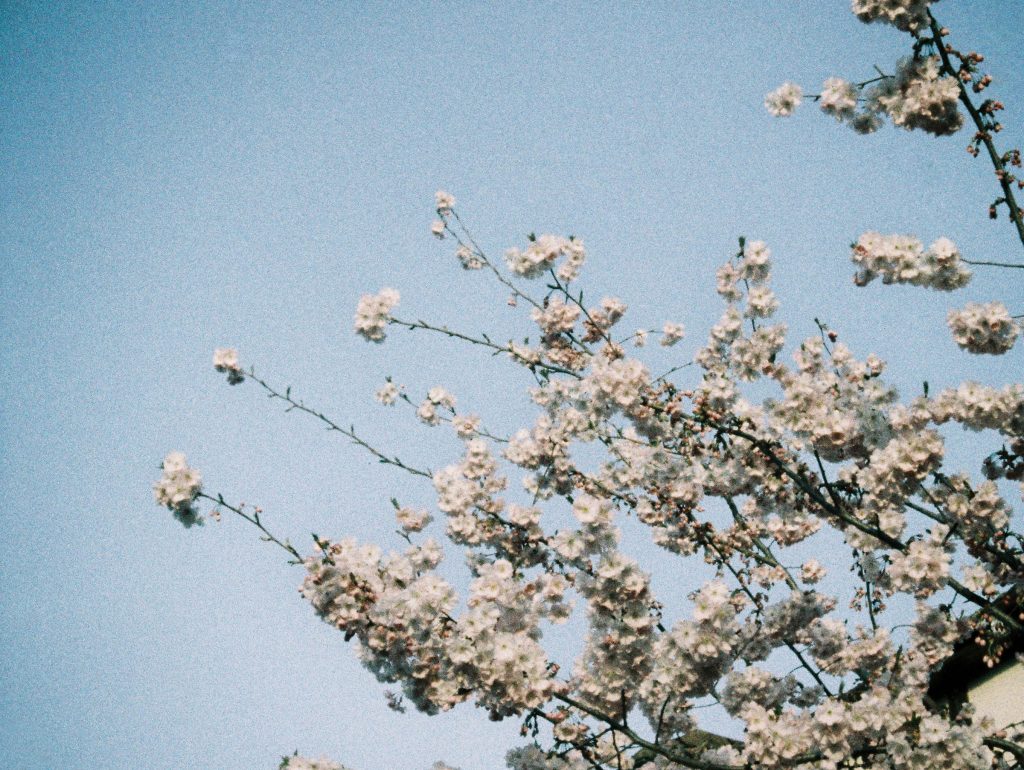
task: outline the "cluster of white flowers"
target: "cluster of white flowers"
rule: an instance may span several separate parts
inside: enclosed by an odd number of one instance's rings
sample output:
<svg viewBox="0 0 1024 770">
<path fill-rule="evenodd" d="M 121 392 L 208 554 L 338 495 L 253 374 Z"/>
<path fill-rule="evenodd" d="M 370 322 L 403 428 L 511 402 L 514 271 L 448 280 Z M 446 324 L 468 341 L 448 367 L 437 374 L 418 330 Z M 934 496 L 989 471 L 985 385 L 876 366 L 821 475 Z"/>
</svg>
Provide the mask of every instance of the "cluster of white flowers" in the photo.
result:
<svg viewBox="0 0 1024 770">
<path fill-rule="evenodd" d="M 469 439 L 475 437 L 480 431 L 480 420 L 479 416 L 473 415 L 455 415 L 452 419 L 452 426 L 457 436 L 463 439 Z"/>
<path fill-rule="evenodd" d="M 438 412 L 439 408 L 453 414 L 456 401 L 454 396 L 443 387 L 435 386 L 429 390 L 426 398 L 419 406 L 416 413 L 418 418 L 427 425 L 435 426 L 441 423 L 441 416 Z"/>
<path fill-rule="evenodd" d="M 841 121 L 847 120 L 853 117 L 857 107 L 858 95 L 858 88 L 848 81 L 837 77 L 833 77 L 825 80 L 818 102 L 822 111 Z"/>
<path fill-rule="evenodd" d="M 662 336 L 660 342 L 661 345 L 667 347 L 673 346 L 685 336 L 685 330 L 683 324 L 672 322 L 666 322 L 663 327 L 662 332 Z"/>
<path fill-rule="evenodd" d="M 614 297 L 603 297 L 599 306 L 590 308 L 587 314 L 587 318 L 584 323 L 586 330 L 584 341 L 592 342 L 607 338 L 608 331 L 621 320 L 627 310 L 627 305 L 618 298 Z"/>
<path fill-rule="evenodd" d="M 456 599 L 453 588 L 432 572 L 442 560 L 441 548 L 432 540 L 385 557 L 375 545 L 359 545 L 352 537 L 336 542 L 319 541 L 319 552 L 305 559 L 307 575 L 300 591 L 324 621 L 338 628 L 348 637 L 356 636 L 360 640 L 362 661 L 383 682 L 402 682 L 405 697 L 421 709 L 429 712 L 448 708 L 465 698 L 450 688 L 445 673 L 431 667 L 432 662 L 443 659 L 445 640 L 450 637 L 449 614 L 454 610 Z"/>
<path fill-rule="evenodd" d="M 324 757 L 317 759 L 311 759 L 297 754 L 283 757 L 278 770 L 348 770 L 348 768 L 339 763 Z M 427 770 L 460 770 L 439 761 L 431 765 Z"/>
<path fill-rule="evenodd" d="M 905 552 L 893 555 L 887 574 L 893 590 L 911 593 L 920 598 L 926 597 L 943 587 L 949 574 L 950 554 L 942 543 L 949 529 L 939 524 L 927 540 L 916 540 L 910 543 Z"/>
<path fill-rule="evenodd" d="M 733 662 L 738 646 L 743 643 L 737 618 L 737 609 L 726 585 L 719 580 L 706 584 L 694 597 L 695 605 L 693 619 L 676 623 L 670 631 L 659 635 L 653 645 L 651 669 L 641 685 L 639 694 L 642 707 L 652 721 L 660 718 L 669 732 L 686 733 L 693 725 L 693 716 L 690 712 L 690 699 L 708 694 Z"/>
<path fill-rule="evenodd" d="M 912 644 L 916 652 L 924 656 L 929 665 L 933 666 L 943 661 L 953 653 L 953 646 L 961 637 L 961 629 L 945 609 L 931 606 L 923 601 L 918 601 L 912 636 Z"/>
<path fill-rule="evenodd" d="M 161 466 L 163 475 L 153 486 L 154 497 L 158 504 L 166 507 L 174 513 L 175 517 L 187 527 L 202 522 L 192 504 L 202 490 L 202 478 L 200 472 L 194 468 L 188 466 L 186 455 L 177 451 L 172 451 L 166 455 Z"/>
<path fill-rule="evenodd" d="M 764 242 L 740 240 L 740 251 L 717 271 L 717 290 L 726 307 L 695 359 L 701 371 L 687 387 L 652 375 L 609 332 L 627 313 L 623 301 L 608 296 L 590 310 L 556 281 L 530 311 L 541 333 L 537 347 L 499 346 L 536 375 L 534 421 L 504 439 L 482 429 L 480 417 L 455 413 L 456 398 L 443 387 L 431 387 L 415 414 L 430 426 L 450 421 L 462 454 L 431 477 L 447 538 L 464 550 L 472 579 L 464 603 L 437 573 L 443 549 L 422 533 L 433 521 L 430 510 L 393 503 L 399 534 L 410 547 L 390 554 L 351 539 L 317 540 L 300 591 L 321 618 L 358 643 L 360 659 L 381 681 L 397 685 L 388 703 L 434 713 L 472 700 L 494 719 L 521 717 L 525 734 L 544 720 L 556 750 L 527 746 L 508 754 L 513 770 L 577 770 L 648 765 L 618 725 L 641 713 L 664 756 L 651 758 L 658 769 L 684 765 L 726 770 L 783 766 L 832 770 L 854 758 L 868 768 L 990 770 L 992 755 L 982 742 L 990 727 L 965 709 L 956 717 L 936 711 L 927 694 L 930 675 L 951 653 L 968 623 L 954 613 L 948 595 L 993 597 L 1024 580 L 1009 528 L 1014 514 L 995 480 L 944 469 L 945 442 L 939 426 L 951 422 L 1008 438 L 1003 463 L 1013 462 L 1024 434 L 1024 384 L 995 388 L 970 382 L 900 404 L 877 355 L 859 357 L 824 324 L 783 363 L 786 326 L 769 324 L 779 305 L 771 286 L 771 252 Z M 853 249 L 862 282 L 908 283 L 947 291 L 964 285 L 970 277 L 953 242 L 941 237 L 927 249 L 910 236 L 863 234 Z M 716 576 L 691 595 L 692 611 L 669 624 L 646 571 L 621 549 L 617 518 L 648 528 L 658 547 L 714 564 Z M 996 303 L 950 314 L 958 342 L 977 352 L 1004 352 L 1019 333 L 1006 308 Z M 580 241 L 543 235 L 507 258 L 513 272 L 529 278 L 551 269 L 566 281 L 584 259 Z M 827 526 L 855 552 L 853 571 L 861 583 L 847 609 L 825 591 L 841 578 L 804 548 L 781 553 Z M 201 478 L 180 453 L 170 453 L 153 492 L 185 522 L 195 521 Z M 587 636 L 568 676 L 541 646 L 544 629 L 571 617 L 573 595 L 586 603 Z M 359 301 L 355 330 L 369 340 L 380 342 L 399 294 L 387 289 Z M 744 741 L 695 741 L 701 705 L 716 703 L 744 725 Z M 829 81 L 824 109 L 847 121 L 857 102 L 848 83 Z M 889 600 L 906 608 L 917 599 L 914 622 L 886 627 Z M 281 766 L 299 770 L 338 770 L 339 764 L 293 756 Z M 545 526 L 560 499 L 572 505 L 568 524 L 550 532 Z M 439 191 L 435 206 L 446 224 L 458 225 L 451 196 Z M 218 371 L 241 372 L 233 349 L 214 353 Z M 375 396 L 383 405 L 407 398 L 389 378 Z M 683 326 L 668 321 L 661 332 L 663 346 L 682 339 Z M 780 395 L 753 403 L 746 396 L 764 384 Z M 782 112 L 797 98 L 790 88 L 772 102 Z M 481 266 L 486 258 L 467 249 L 459 259 Z M 995 639 L 994 630 L 974 628 L 983 642 Z M 639 346 L 649 333 L 639 329 L 632 337 Z M 515 470 L 523 489 L 508 489 Z"/>
<path fill-rule="evenodd" d="M 574 667 L 574 686 L 587 702 L 613 713 L 623 707 L 623 691 L 632 691 L 651 666 L 651 646 L 657 619 L 651 613 L 653 598 L 650 592 L 650 577 L 640 569 L 634 560 L 610 548 L 599 560 L 594 571 L 581 574 L 577 580 L 577 588 L 588 603 L 589 631 L 584 649 Z M 609 525 L 600 518 L 591 520 L 591 515 L 603 516 L 607 514 L 600 501 L 595 500 L 586 504 L 590 510 L 580 519 L 593 533 L 608 532 Z M 578 507 L 574 505 L 574 511 L 580 517 Z"/>
<path fill-rule="evenodd" d="M 389 380 L 380 388 L 375 392 L 375 399 L 381 404 L 387 406 L 394 405 L 400 394 L 400 388 L 394 383 Z"/>
<path fill-rule="evenodd" d="M 1024 384 L 1016 383 L 998 389 L 967 380 L 956 388 L 944 390 L 928 403 L 930 418 L 939 425 L 952 420 L 973 431 L 996 430 L 1009 435 L 1024 435 Z"/>
<path fill-rule="evenodd" d="M 522 428 L 511 436 L 504 453 L 505 458 L 521 468 L 538 471 L 532 476 L 524 479 L 524 486 L 530 489 L 541 498 L 548 498 L 555 490 L 567 490 L 572 488 L 571 472 L 574 468 L 569 457 L 569 444 L 574 432 L 572 422 L 555 423 L 547 414 L 541 414 L 531 429 Z"/>
<path fill-rule="evenodd" d="M 971 353 L 980 354 L 1003 354 L 1012 348 L 1020 332 L 1020 326 L 1010 315 L 1005 305 L 1000 302 L 982 303 L 968 303 L 963 309 L 949 311 L 947 321 L 957 345 Z"/>
<path fill-rule="evenodd" d="M 980 770 L 991 767 L 992 753 L 981 742 L 980 736 L 967 721 L 956 723 L 930 714 L 918 698 L 875 685 L 854 702 L 832 699 L 819 706 L 812 718 L 806 713 L 792 709 L 774 712 L 754 702 L 748 704 L 743 714 L 747 727 L 747 741 L 744 758 L 759 767 L 792 765 L 798 757 L 812 755 L 820 757 L 813 766 L 831 768 L 841 766 L 857 750 L 883 740 L 888 743 L 890 756 L 899 760 L 895 765 L 880 764 L 869 750 L 862 766 L 873 768 L 896 766 L 910 770 L 928 770 L 939 767 L 961 770 Z"/>
<path fill-rule="evenodd" d="M 455 198 L 450 194 L 442 190 L 438 190 L 435 194 L 435 208 L 440 219 L 433 221 L 430 228 L 432 235 L 439 239 L 444 239 L 446 234 L 447 226 L 447 218 L 452 212 L 455 202 Z"/>
<path fill-rule="evenodd" d="M 506 756 L 507 767 L 511 770 L 590 770 L 593 766 L 593 760 L 583 756 L 579 750 L 545 752 L 539 746 L 529 745 L 509 750 Z M 622 753 L 613 751 L 612 756 L 618 756 Z M 592 757 L 598 752 L 590 752 Z"/>
<path fill-rule="evenodd" d="M 402 530 L 408 533 L 421 531 L 434 519 L 425 509 L 415 509 L 408 507 L 397 507 L 395 512 L 396 518 Z"/>
<path fill-rule="evenodd" d="M 903 31 L 914 31 L 928 26 L 928 9 L 933 0 L 852 0 L 852 7 L 853 13 L 866 23 L 877 22 L 890 24 Z"/>
<path fill-rule="evenodd" d="M 800 86 L 792 82 L 786 82 L 773 91 L 766 95 L 764 103 L 769 113 L 776 117 L 785 117 L 791 115 L 799 105 L 803 97 L 803 92 Z"/>
<path fill-rule="evenodd" d="M 782 706 L 793 696 L 798 687 L 797 678 L 791 675 L 780 678 L 763 669 L 754 666 L 750 666 L 744 669 L 731 671 L 726 677 L 721 696 L 722 704 L 730 714 L 739 715 L 748 703 L 757 703 L 765 708 L 773 710 Z"/>
<path fill-rule="evenodd" d="M 213 363 L 216 371 L 226 373 L 228 383 L 232 385 L 239 384 L 244 381 L 244 375 L 241 369 L 239 362 L 237 350 L 230 348 L 219 348 L 215 350 L 213 357 Z"/>
<path fill-rule="evenodd" d="M 456 256 L 464 269 L 469 270 L 475 270 L 482 269 L 484 262 L 480 255 L 469 247 L 463 244 L 456 249 Z"/>
<path fill-rule="evenodd" d="M 904 58 L 898 62 L 895 76 L 881 81 L 866 92 L 867 111 L 887 114 L 895 125 L 909 130 L 920 129 L 938 136 L 956 133 L 964 122 L 958 106 L 960 87 L 955 77 L 941 75 L 938 56 L 918 59 Z"/>
<path fill-rule="evenodd" d="M 862 286 L 879 276 L 885 284 L 902 283 L 926 287 L 943 291 L 951 291 L 965 286 L 971 279 L 971 271 L 963 264 L 959 250 L 949 238 L 939 237 L 926 251 L 920 240 L 910 235 L 885 235 L 875 232 L 868 232 L 861 235 L 852 247 L 851 260 L 860 268 L 854 282 Z"/>
<path fill-rule="evenodd" d="M 450 214 L 456 202 L 454 197 L 449 193 L 443 190 L 438 190 L 435 194 L 435 207 L 439 215 L 445 215 Z"/>
<path fill-rule="evenodd" d="M 827 573 L 827 569 L 815 559 L 810 559 L 801 566 L 801 578 L 806 583 L 816 583 L 823 579 Z"/>
<path fill-rule="evenodd" d="M 778 302 L 770 287 L 771 273 L 771 251 L 764 242 L 755 240 L 744 244 L 743 249 L 736 259 L 721 266 L 717 273 L 717 292 L 728 303 L 717 324 L 711 329 L 707 344 L 697 353 L 695 360 L 705 371 L 700 390 L 700 405 L 717 413 L 733 408 L 737 395 L 736 381 L 753 381 L 765 376 L 777 376 L 782 371 L 775 361 L 785 342 L 786 327 L 782 324 L 761 325 L 757 321 L 770 318 L 778 308 Z M 747 325 L 743 319 L 747 319 L 752 330 L 748 337 L 744 332 Z"/>
<path fill-rule="evenodd" d="M 363 295 L 358 302 L 355 318 L 355 331 L 369 341 L 380 343 L 385 339 L 385 329 L 391 318 L 390 313 L 398 303 L 400 298 L 399 292 L 394 289 L 385 287 L 376 295 Z"/>
<path fill-rule="evenodd" d="M 532 507 L 519 507 L 508 504 L 497 495 L 507 487 L 507 479 L 496 474 L 497 464 L 486 441 L 480 437 L 465 441 L 465 454 L 461 462 L 446 467 L 434 474 L 433 482 L 437 497 L 437 506 L 447 517 L 446 533 L 454 543 L 476 547 L 489 547 L 499 554 L 514 556 L 521 563 L 540 563 L 545 557 L 542 548 L 544 537 L 539 525 L 539 511 Z"/>
<path fill-rule="evenodd" d="M 815 97 L 824 112 L 862 134 L 872 133 L 881 127 L 885 115 L 897 126 L 909 130 L 918 129 L 940 136 L 955 133 L 963 126 L 963 116 L 958 107 L 960 87 L 955 77 L 942 74 L 939 57 L 926 57 L 905 57 L 897 61 L 895 75 L 882 77 L 870 86 L 857 85 L 838 77 L 826 79 L 820 94 Z M 801 89 L 793 83 L 787 83 L 767 95 L 764 105 L 775 117 L 791 115 L 803 95 Z"/>
<path fill-rule="evenodd" d="M 547 234 L 531 238 L 529 246 L 525 249 L 511 248 L 505 252 L 505 260 L 509 268 L 518 275 L 528 278 L 534 278 L 552 269 L 556 261 L 561 257 L 565 258 L 556 273 L 564 282 L 576 278 L 587 256 L 582 242 L 578 239 Z"/>
<path fill-rule="evenodd" d="M 780 403 L 770 402 L 771 414 L 779 419 L 799 437 L 807 440 L 822 457 L 834 462 L 855 457 L 863 457 L 887 443 L 892 434 L 887 417 L 888 406 L 895 400 L 895 392 L 880 379 L 885 364 L 873 354 L 861 363 L 843 343 L 837 343 L 827 358 L 824 343 L 820 337 L 806 339 L 794 356 L 799 369 L 780 373 L 779 380 L 784 389 L 784 398 Z"/>
<path fill-rule="evenodd" d="M 993 597 L 998 593 L 997 580 L 988 566 L 978 563 L 966 565 L 962 570 L 961 582 L 969 589 L 987 597 Z"/>
<path fill-rule="evenodd" d="M 944 453 L 944 442 L 939 432 L 919 428 L 898 433 L 883 447 L 872 452 L 867 466 L 856 475 L 859 484 L 872 501 L 877 502 L 877 511 L 883 511 L 888 501 L 898 501 L 914 491 L 923 480 L 940 466 Z"/>
<path fill-rule="evenodd" d="M 546 335 L 553 335 L 572 331 L 581 313 L 580 308 L 574 304 L 568 304 L 557 296 L 550 299 L 543 308 L 534 308 L 531 312 L 531 316 Z"/>
<path fill-rule="evenodd" d="M 586 379 L 585 385 L 594 398 L 595 405 L 607 404 L 620 409 L 627 409 L 637 404 L 650 380 L 649 372 L 640 360 L 628 358 L 622 358 L 611 360 L 599 356 L 594 361 L 589 375 Z"/>
</svg>

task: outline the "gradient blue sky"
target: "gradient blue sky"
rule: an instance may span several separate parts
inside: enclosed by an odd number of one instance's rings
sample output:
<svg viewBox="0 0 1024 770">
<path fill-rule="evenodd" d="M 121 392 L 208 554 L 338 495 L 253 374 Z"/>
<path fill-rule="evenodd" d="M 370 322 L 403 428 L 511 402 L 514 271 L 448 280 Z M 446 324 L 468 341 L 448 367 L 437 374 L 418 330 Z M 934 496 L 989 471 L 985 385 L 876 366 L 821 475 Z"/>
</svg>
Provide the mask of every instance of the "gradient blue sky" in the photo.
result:
<svg viewBox="0 0 1024 770">
<path fill-rule="evenodd" d="M 1021 348 L 985 366 L 954 348 L 943 323 L 949 305 L 998 298 L 1024 313 L 1021 284 L 990 270 L 952 300 L 915 289 L 851 287 L 847 245 L 867 229 L 951 237 L 969 258 L 996 259 L 1020 255 L 1010 227 L 984 217 L 995 187 L 989 166 L 966 155 L 967 133 L 939 140 L 890 128 L 861 138 L 807 107 L 787 122 L 770 119 L 761 107 L 764 93 L 789 78 L 815 89 L 826 76 L 870 77 L 875 63 L 888 67 L 908 46 L 899 32 L 858 23 L 843 0 L 786 2 L 317 4 L 283 3 L 0 3 L 0 325 L 2 539 L 0 546 L 0 756 L 17 768 L 271 768 L 283 752 L 327 753 L 359 769 L 421 770 L 440 757 L 467 770 L 497 767 L 518 729 L 466 706 L 439 718 L 394 714 L 340 635 L 317 620 L 295 591 L 302 574 L 237 520 L 186 531 L 152 503 L 150 487 L 165 451 L 181 448 L 202 469 L 208 490 L 262 505 L 274 528 L 304 544 L 309 531 L 395 543 L 387 499 L 429 505 L 431 490 L 378 466 L 337 437 L 263 399 L 250 384 L 230 389 L 209 365 L 214 346 L 235 345 L 245 362 L 388 447 L 435 468 L 456 457 L 457 443 L 414 424 L 410 411 L 385 411 L 371 402 L 373 390 L 391 373 L 415 394 L 440 382 L 501 431 L 527 418 L 523 374 L 505 363 L 425 337 L 395 336 L 384 347 L 368 346 L 350 332 L 357 296 L 389 284 L 403 291 L 402 312 L 508 337 L 524 320 L 481 275 L 461 273 L 446 245 L 428 236 L 434 189 L 450 189 L 483 244 L 494 254 L 534 231 L 580 234 L 591 251 L 583 282 L 592 297 L 615 292 L 633 308 L 628 326 L 658 327 L 665 319 L 684 321 L 691 335 L 663 362 L 688 360 L 719 312 L 712 277 L 741 234 L 768 240 L 777 258 L 775 281 L 794 342 L 814 333 L 813 316 L 828 321 L 858 352 L 879 352 L 904 392 L 917 392 L 925 376 L 937 388 L 971 375 L 999 384 L 1021 374 Z M 1006 105 L 1004 147 L 1024 142 L 1024 5 L 1017 0 L 949 1 L 935 8 L 961 45 L 983 51 Z M 677 599 L 688 572 L 638 545 L 664 591 Z"/>
</svg>

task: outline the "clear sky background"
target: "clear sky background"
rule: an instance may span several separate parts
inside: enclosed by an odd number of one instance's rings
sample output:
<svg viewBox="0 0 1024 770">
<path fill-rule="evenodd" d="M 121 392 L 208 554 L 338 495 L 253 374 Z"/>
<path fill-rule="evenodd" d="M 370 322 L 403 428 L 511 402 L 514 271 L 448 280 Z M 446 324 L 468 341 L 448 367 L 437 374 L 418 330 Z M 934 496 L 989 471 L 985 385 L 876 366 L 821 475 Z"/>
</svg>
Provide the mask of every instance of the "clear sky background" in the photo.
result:
<svg viewBox="0 0 1024 770">
<path fill-rule="evenodd" d="M 457 458 L 457 441 L 416 424 L 411 411 L 374 405 L 371 394 L 390 373 L 416 396 L 443 383 L 499 432 L 527 420 L 526 374 L 503 361 L 429 337 L 394 334 L 384 346 L 371 346 L 352 335 L 352 315 L 359 295 L 388 284 L 402 290 L 402 312 L 505 338 L 528 333 L 526 321 L 482 275 L 461 272 L 450 247 L 428 235 L 435 189 L 451 190 L 482 244 L 495 256 L 533 231 L 580 235 L 591 253 L 582 281 L 591 297 L 617 293 L 632 307 L 625 329 L 685 322 L 690 336 L 670 353 L 652 350 L 652 367 L 689 360 L 720 311 L 712 276 L 741 235 L 767 240 L 776 255 L 775 283 L 793 344 L 815 333 L 812 318 L 827 320 L 857 352 L 881 354 L 904 394 L 952 384 L 970 375 L 998 385 L 1021 375 L 1022 349 L 983 363 L 956 349 L 943 322 L 949 306 L 996 298 L 1024 313 L 1020 279 L 981 267 L 972 286 L 952 297 L 896 287 L 852 288 L 848 244 L 866 229 L 954 239 L 969 259 L 1020 259 L 1020 246 L 1006 221 L 988 222 L 985 209 L 998 192 L 989 165 L 964 153 L 969 132 L 940 140 L 887 127 L 872 137 L 859 137 L 807 105 L 786 122 L 767 116 L 763 94 L 789 78 L 813 91 L 831 74 L 863 80 L 910 49 L 906 37 L 889 27 L 861 25 L 843 0 L 787 2 L 266 4 L 216 3 L 0 3 L 0 450 L 0 758 L 16 768 L 271 768 L 283 753 L 329 754 L 358 769 L 421 770 L 439 758 L 468 770 L 498 767 L 519 732 L 514 720 L 495 724 L 468 704 L 440 718 L 394 714 L 341 635 L 320 622 L 295 590 L 303 574 L 236 518 L 186 531 L 151 501 L 163 454 L 180 448 L 203 473 L 208 491 L 261 505 L 271 526 L 307 550 L 309 532 L 396 544 L 388 499 L 429 506 L 431 489 L 376 464 L 342 439 L 262 398 L 251 383 L 230 389 L 210 366 L 214 347 L 237 346 L 244 363 L 413 462 L 439 467 Z M 957 44 L 983 52 L 1006 110 L 1001 147 L 1024 144 L 1024 5 L 1017 0 L 946 1 L 935 7 Z M 692 587 L 685 570 L 638 544 L 669 603 Z"/>
</svg>

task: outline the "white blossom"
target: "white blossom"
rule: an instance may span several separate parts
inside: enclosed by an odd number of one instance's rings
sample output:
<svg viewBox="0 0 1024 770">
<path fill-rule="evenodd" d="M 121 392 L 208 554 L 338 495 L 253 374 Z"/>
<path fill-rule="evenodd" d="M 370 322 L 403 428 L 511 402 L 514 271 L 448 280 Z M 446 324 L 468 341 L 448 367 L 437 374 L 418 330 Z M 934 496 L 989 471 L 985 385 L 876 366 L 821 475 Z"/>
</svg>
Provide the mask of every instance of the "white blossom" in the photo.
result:
<svg viewBox="0 0 1024 770">
<path fill-rule="evenodd" d="M 463 268 L 467 270 L 476 270 L 480 269 L 484 266 L 484 262 L 478 254 L 469 247 L 465 245 L 460 245 L 456 250 L 456 256 L 459 260 Z"/>
<path fill-rule="evenodd" d="M 585 258 L 582 243 L 573 239 L 547 234 L 533 238 L 526 249 L 510 248 L 505 253 L 505 260 L 510 270 L 517 274 L 527 278 L 537 277 L 553 266 L 558 258 L 565 257 L 570 269 L 560 276 L 563 280 L 569 280 L 574 277 Z"/>
<path fill-rule="evenodd" d="M 153 486 L 154 498 L 159 505 L 167 507 L 184 526 L 189 527 L 202 521 L 193 506 L 202 489 L 202 477 L 198 470 L 187 465 L 187 457 L 182 452 L 174 451 L 167 454 L 161 466 L 162 470 L 161 478 Z"/>
<path fill-rule="evenodd" d="M 875 22 L 888 23 L 904 31 L 916 30 L 928 26 L 928 8 L 933 0 L 852 0 L 852 10 L 861 20 L 867 23 Z"/>
<path fill-rule="evenodd" d="M 449 214 L 455 205 L 455 198 L 449 193 L 439 189 L 435 194 L 435 207 L 439 214 Z"/>
<path fill-rule="evenodd" d="M 802 100 L 803 92 L 800 86 L 791 82 L 786 82 L 765 96 L 764 104 L 769 113 L 776 117 L 785 117 L 791 115 Z"/>
<path fill-rule="evenodd" d="M 400 298 L 398 291 L 390 288 L 384 288 L 376 295 L 364 295 L 360 298 L 355 315 L 355 331 L 367 340 L 378 343 L 383 341 L 385 337 L 385 329 L 391 318 L 390 313 L 398 303 Z"/>
<path fill-rule="evenodd" d="M 905 58 L 898 62 L 895 76 L 883 80 L 869 89 L 865 95 L 868 110 L 887 114 L 895 125 L 909 130 L 920 129 L 938 136 L 955 133 L 963 125 L 963 117 L 958 108 L 959 85 L 954 77 L 940 75 L 939 62 L 937 55 L 921 59 Z"/>
<path fill-rule="evenodd" d="M 396 384 L 388 380 L 383 386 L 376 391 L 375 398 L 380 404 L 388 406 L 394 404 L 399 396 L 400 390 Z"/>
<path fill-rule="evenodd" d="M 857 90 L 850 82 L 840 78 L 828 78 L 824 83 L 818 102 L 822 111 L 841 121 L 853 118 L 857 105 Z"/>
<path fill-rule="evenodd" d="M 665 322 L 662 331 L 662 337 L 659 344 L 668 347 L 674 345 L 685 336 L 685 330 L 682 324 L 671 322 Z"/>
<path fill-rule="evenodd" d="M 244 381 L 244 375 L 241 369 L 239 362 L 237 350 L 230 348 L 218 348 L 214 351 L 213 360 L 215 371 L 227 373 L 227 382 L 232 385 L 239 384 Z"/>
<path fill-rule="evenodd" d="M 880 276 L 883 283 L 905 283 L 946 291 L 951 291 L 965 286 L 971 278 L 971 271 L 963 264 L 959 250 L 948 238 L 939 238 L 926 250 L 918 239 L 908 235 L 884 235 L 874 232 L 863 233 L 853 247 L 850 259 L 861 269 L 856 278 L 857 285 L 863 285 Z"/>
<path fill-rule="evenodd" d="M 1002 354 L 1012 348 L 1020 331 L 1019 324 L 1012 318 L 1004 304 L 1000 302 L 985 303 L 968 303 L 962 310 L 951 310 L 948 314 L 948 324 L 958 345 L 969 352 L 977 354 Z"/>
<path fill-rule="evenodd" d="M 401 528 L 408 532 L 417 532 L 423 530 L 433 519 L 426 510 L 409 508 L 410 507 L 401 507 L 396 509 L 395 514 Z"/>
</svg>

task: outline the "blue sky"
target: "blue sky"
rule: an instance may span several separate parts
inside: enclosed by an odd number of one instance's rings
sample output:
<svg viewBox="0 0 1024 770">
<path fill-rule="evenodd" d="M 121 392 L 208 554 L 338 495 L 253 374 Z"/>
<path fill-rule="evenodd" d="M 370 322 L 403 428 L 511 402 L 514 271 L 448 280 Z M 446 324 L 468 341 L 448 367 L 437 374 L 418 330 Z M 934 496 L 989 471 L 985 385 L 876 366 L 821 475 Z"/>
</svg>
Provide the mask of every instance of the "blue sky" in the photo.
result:
<svg viewBox="0 0 1024 770">
<path fill-rule="evenodd" d="M 842 2 L 593 4 L 1 3 L 0 8 L 0 260 L 0 430 L 4 536 L 0 541 L 0 754 L 18 768 L 270 768 L 283 752 L 328 753 L 356 768 L 422 769 L 440 757 L 467 770 L 496 767 L 519 730 L 466 706 L 439 718 L 394 714 L 340 635 L 319 622 L 295 591 L 302 574 L 235 519 L 186 532 L 153 504 L 150 487 L 167 450 L 182 449 L 203 472 L 208 490 L 261 505 L 274 528 L 294 538 L 353 535 L 395 547 L 388 498 L 428 506 L 431 490 L 378 466 L 347 443 L 262 398 L 250 384 L 229 389 L 209 364 L 215 346 L 237 346 L 243 361 L 377 441 L 434 467 L 456 458 L 457 443 L 416 424 L 410 411 L 383 411 L 371 398 L 387 373 L 417 394 L 443 383 L 500 430 L 529 419 L 523 374 L 503 362 L 432 339 L 396 334 L 383 346 L 368 346 L 350 332 L 358 295 L 389 284 L 403 291 L 402 312 L 504 337 L 526 334 L 526 322 L 482 276 L 459 271 L 449 246 L 428 233 L 435 189 L 450 189 L 482 244 L 494 255 L 532 231 L 580 234 L 591 253 L 582 281 L 591 296 L 616 293 L 630 305 L 632 328 L 682 320 L 691 333 L 673 355 L 688 359 L 719 312 L 712 277 L 741 234 L 767 240 L 776 255 L 775 283 L 794 342 L 814 333 L 813 317 L 825 320 L 862 355 L 873 350 L 890 362 L 893 381 L 912 394 L 926 377 L 935 389 L 971 375 L 998 384 L 1020 375 L 1022 351 L 982 363 L 957 350 L 943 325 L 950 304 L 997 299 L 1024 313 L 1024 291 L 1004 274 L 979 269 L 971 286 L 953 298 L 891 286 L 853 290 L 847 246 L 864 230 L 951 237 L 970 259 L 1014 259 L 1021 253 L 1010 227 L 984 215 L 997 190 L 988 165 L 965 154 L 967 132 L 939 140 L 890 128 L 858 137 L 807 105 L 788 121 L 772 120 L 761 107 L 764 93 L 790 78 L 814 90 L 826 76 L 868 77 L 906 52 L 906 39 L 894 29 L 861 25 Z M 963 46 L 984 52 L 1005 111 L 1002 147 L 1024 143 L 1023 6 L 1015 0 L 939 4 L 935 11 Z M 638 545 L 669 589 L 679 567 Z"/>
</svg>

